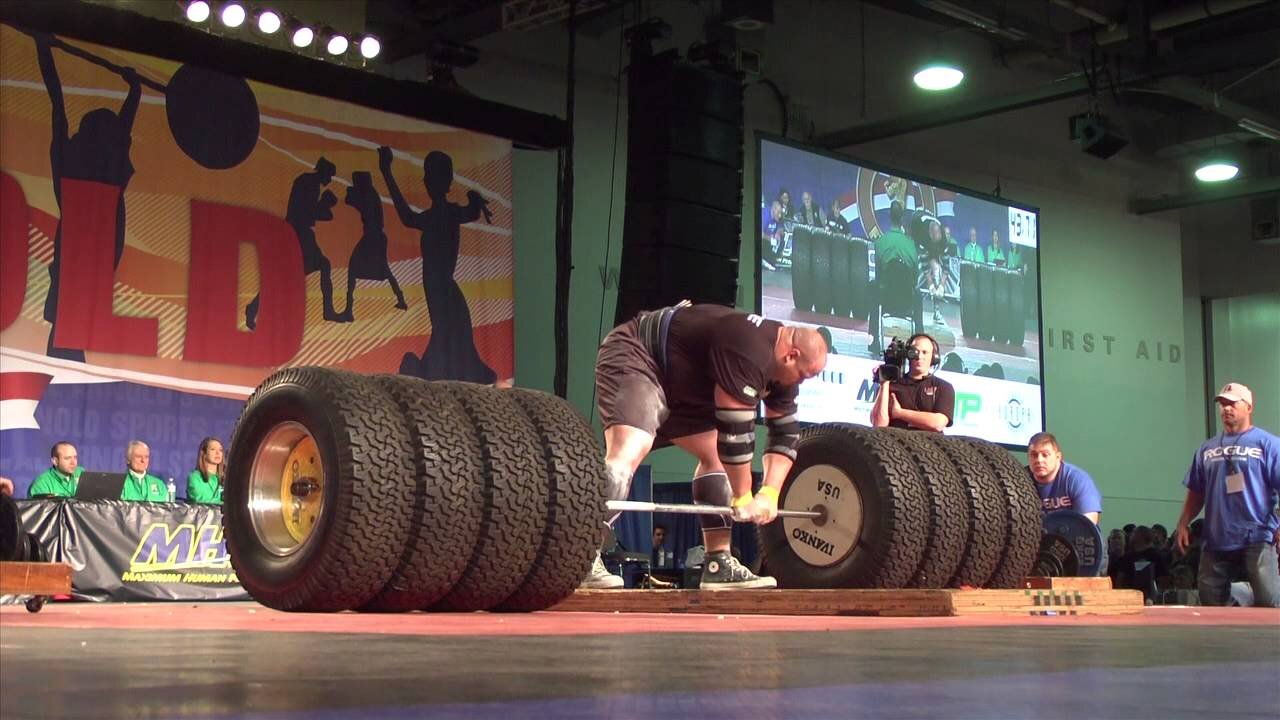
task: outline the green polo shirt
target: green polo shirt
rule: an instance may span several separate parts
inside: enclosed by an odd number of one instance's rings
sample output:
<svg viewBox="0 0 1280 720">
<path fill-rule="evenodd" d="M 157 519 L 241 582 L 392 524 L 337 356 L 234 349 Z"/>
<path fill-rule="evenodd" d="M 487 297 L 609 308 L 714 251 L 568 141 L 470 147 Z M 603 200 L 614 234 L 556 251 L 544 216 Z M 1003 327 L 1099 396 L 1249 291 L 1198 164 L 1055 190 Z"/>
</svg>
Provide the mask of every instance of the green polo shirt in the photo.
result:
<svg viewBox="0 0 1280 720">
<path fill-rule="evenodd" d="M 992 246 L 987 249 L 987 255 L 986 260 L 988 264 L 997 265 L 1003 265 L 1007 262 L 1005 253 L 1000 248 Z"/>
<path fill-rule="evenodd" d="M 187 480 L 187 499 L 191 502 L 203 504 L 222 504 L 222 485 L 218 476 L 210 473 L 206 480 L 199 470 L 193 470 Z"/>
<path fill-rule="evenodd" d="M 51 466 L 35 478 L 28 492 L 28 497 L 35 497 L 45 495 L 49 495 L 61 497 L 73 497 L 77 487 L 79 478 L 84 469 L 77 467 L 70 476 L 63 473 L 56 468 Z"/>
<path fill-rule="evenodd" d="M 148 473 L 143 476 L 139 476 L 127 469 L 120 499 L 130 501 L 155 502 L 168 502 L 168 491 L 164 480 Z"/>
<path fill-rule="evenodd" d="M 1019 250 L 1017 245 L 1010 245 L 1007 261 L 1007 267 L 1012 270 L 1018 270 L 1022 268 L 1023 264 L 1022 254 Z"/>
<path fill-rule="evenodd" d="M 913 268 L 918 267 L 918 257 L 916 245 L 902 230 L 894 229 L 881 235 L 875 242 L 876 262 L 878 267 L 883 267 L 885 263 L 894 260 L 898 260 Z"/>
<path fill-rule="evenodd" d="M 968 261 L 977 262 L 985 262 L 984 252 L 981 246 L 975 242 L 966 244 L 964 251 L 963 259 Z"/>
</svg>

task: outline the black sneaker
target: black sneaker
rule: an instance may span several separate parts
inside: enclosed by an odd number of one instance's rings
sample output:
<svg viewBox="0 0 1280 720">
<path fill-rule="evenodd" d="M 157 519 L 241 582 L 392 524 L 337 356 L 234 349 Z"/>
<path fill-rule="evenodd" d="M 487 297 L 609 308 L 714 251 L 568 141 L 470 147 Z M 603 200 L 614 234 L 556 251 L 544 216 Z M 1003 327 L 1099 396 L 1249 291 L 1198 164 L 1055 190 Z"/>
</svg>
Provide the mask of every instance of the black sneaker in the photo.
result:
<svg viewBox="0 0 1280 720">
<path fill-rule="evenodd" d="M 727 551 L 706 554 L 701 579 L 700 589 L 712 591 L 721 590 L 756 589 L 777 588 L 777 583 L 774 578 L 757 576 L 745 567 Z"/>
</svg>

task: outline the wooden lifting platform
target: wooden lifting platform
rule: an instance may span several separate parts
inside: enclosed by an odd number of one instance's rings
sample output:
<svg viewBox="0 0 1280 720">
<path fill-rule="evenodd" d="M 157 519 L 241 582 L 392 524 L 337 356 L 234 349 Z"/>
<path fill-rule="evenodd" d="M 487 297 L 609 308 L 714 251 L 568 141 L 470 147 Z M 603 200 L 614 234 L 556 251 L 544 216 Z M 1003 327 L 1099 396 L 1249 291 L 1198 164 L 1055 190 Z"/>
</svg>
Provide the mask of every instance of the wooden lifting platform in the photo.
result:
<svg viewBox="0 0 1280 720">
<path fill-rule="evenodd" d="M 925 617 L 999 614 L 1040 615 L 1112 615 L 1141 613 L 1145 605 L 1141 591 L 1112 589 L 1109 578 L 1056 578 L 1027 578 L 1022 589 L 979 590 L 957 589 L 906 589 L 884 590 L 845 589 L 744 590 L 705 592 L 694 590 L 580 590 L 550 610 L 570 612 L 702 613 L 733 615 L 828 615 Z"/>
</svg>

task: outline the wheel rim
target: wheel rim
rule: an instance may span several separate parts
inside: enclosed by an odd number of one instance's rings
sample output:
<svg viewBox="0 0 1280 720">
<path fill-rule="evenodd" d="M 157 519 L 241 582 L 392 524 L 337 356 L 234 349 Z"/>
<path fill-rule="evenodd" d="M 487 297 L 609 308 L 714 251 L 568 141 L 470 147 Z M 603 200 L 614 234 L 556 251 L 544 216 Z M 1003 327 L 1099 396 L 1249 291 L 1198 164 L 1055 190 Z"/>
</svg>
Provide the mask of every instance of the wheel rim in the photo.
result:
<svg viewBox="0 0 1280 720">
<path fill-rule="evenodd" d="M 790 549 L 804 562 L 814 567 L 828 567 L 843 561 L 857 545 L 863 525 L 863 504 L 856 486 L 844 471 L 834 466 L 825 464 L 807 467 L 789 482 L 782 508 L 790 510 L 818 510 L 824 512 L 820 518 L 783 518 L 783 526 Z"/>
<path fill-rule="evenodd" d="M 300 424 L 293 421 L 276 425 L 268 432 L 255 453 L 249 479 L 249 515 L 256 536 L 266 550 L 277 556 L 289 556 L 304 545 L 311 536 L 324 508 L 324 472 L 315 438 Z"/>
</svg>

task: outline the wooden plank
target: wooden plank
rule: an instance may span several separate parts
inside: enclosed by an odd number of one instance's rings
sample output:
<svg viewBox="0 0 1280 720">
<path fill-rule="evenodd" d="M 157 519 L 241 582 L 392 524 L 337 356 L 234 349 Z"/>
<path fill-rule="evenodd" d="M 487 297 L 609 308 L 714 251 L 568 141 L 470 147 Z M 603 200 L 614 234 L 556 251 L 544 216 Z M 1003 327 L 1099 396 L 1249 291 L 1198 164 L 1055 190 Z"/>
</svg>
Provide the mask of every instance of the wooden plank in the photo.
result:
<svg viewBox="0 0 1280 720">
<path fill-rule="evenodd" d="M 0 594 L 13 595 L 50 595 L 71 593 L 71 567 L 63 563 L 0 562 Z"/>
<path fill-rule="evenodd" d="M 1112 590 L 1113 586 L 1110 578 L 1106 576 L 1099 577 L 1030 577 L 1024 578 L 1023 588 L 1028 589 L 1090 590 Z"/>
<path fill-rule="evenodd" d="M 1025 614 L 1044 615 L 1121 614 L 1141 612 L 1143 608 L 1142 594 L 1138 591 L 1094 590 L 749 590 L 706 592 L 691 590 L 580 590 L 550 610 L 565 612 L 699 613 L 735 615 L 767 614 L 790 615 L 927 617 L 984 614 Z"/>
</svg>

